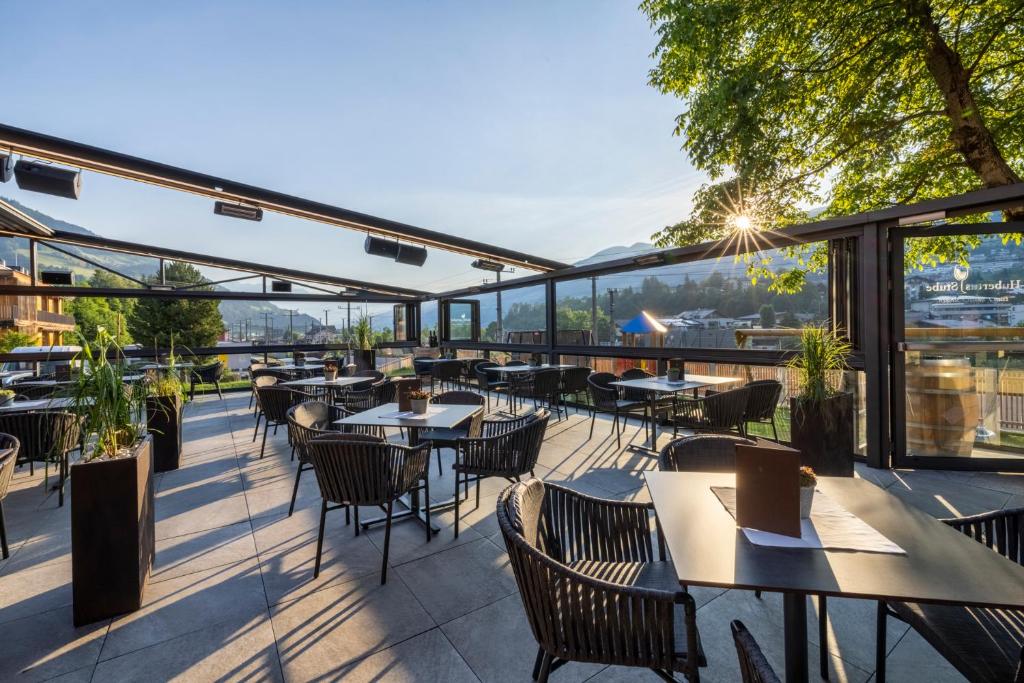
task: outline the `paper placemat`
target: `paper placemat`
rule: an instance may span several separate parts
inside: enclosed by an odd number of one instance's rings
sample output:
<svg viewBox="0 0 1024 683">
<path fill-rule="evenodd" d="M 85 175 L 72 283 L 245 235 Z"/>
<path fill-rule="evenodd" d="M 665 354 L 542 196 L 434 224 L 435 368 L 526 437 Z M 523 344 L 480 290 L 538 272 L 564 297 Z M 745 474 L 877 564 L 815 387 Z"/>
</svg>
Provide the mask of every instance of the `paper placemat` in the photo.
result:
<svg viewBox="0 0 1024 683">
<path fill-rule="evenodd" d="M 801 519 L 801 537 L 797 538 L 749 528 L 741 527 L 748 540 L 757 545 L 776 547 L 840 550 L 906 555 L 905 551 L 862 520 L 848 511 L 821 491 L 816 489 L 813 500 L 810 519 Z M 732 487 L 711 487 L 712 491 L 735 520 L 736 514 L 736 489 Z"/>
</svg>

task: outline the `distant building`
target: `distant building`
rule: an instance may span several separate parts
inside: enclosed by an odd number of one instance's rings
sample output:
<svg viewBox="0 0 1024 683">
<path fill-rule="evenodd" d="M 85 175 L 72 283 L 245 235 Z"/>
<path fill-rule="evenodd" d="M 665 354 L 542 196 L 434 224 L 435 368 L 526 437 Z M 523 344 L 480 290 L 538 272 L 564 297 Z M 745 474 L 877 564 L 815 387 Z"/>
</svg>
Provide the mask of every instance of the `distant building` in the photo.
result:
<svg viewBox="0 0 1024 683">
<path fill-rule="evenodd" d="M 987 322 L 997 326 L 1008 326 L 1013 312 L 1013 304 L 1005 297 L 963 296 L 940 296 L 928 300 L 928 318 L 933 321 L 938 320 L 953 320 L 979 322 Z"/>
<path fill-rule="evenodd" d="M 37 344 L 47 346 L 64 344 L 63 333 L 74 331 L 76 322 L 73 317 L 63 313 L 63 298 L 59 296 L 13 295 L 1 295 L 0 300 L 0 329 L 13 329 L 34 337 Z M 30 286 L 31 276 L 19 269 L 8 267 L 0 260 L 0 285 Z"/>
</svg>

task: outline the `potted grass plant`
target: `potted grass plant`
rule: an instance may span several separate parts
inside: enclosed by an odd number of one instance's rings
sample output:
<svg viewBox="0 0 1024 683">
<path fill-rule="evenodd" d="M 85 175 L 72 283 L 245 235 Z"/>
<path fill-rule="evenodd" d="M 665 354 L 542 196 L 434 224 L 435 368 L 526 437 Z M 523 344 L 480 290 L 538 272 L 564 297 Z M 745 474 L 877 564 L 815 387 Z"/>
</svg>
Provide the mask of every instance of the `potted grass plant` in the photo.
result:
<svg viewBox="0 0 1024 683">
<path fill-rule="evenodd" d="M 71 466 L 71 530 L 74 625 L 78 626 L 139 609 L 154 557 L 154 522 L 152 440 L 146 433 L 144 423 L 146 410 L 145 393 L 141 388 L 124 382 L 124 366 L 109 359 L 121 355 L 115 339 L 101 327 L 92 342 L 82 339 L 78 359 L 81 366 L 72 391 L 72 410 L 82 418 L 84 448 L 81 461 Z"/>
<path fill-rule="evenodd" d="M 182 416 L 185 399 L 185 388 L 177 368 L 177 361 L 172 337 L 170 354 L 167 359 L 168 368 L 163 371 L 154 371 L 144 384 L 146 392 L 146 422 L 148 431 L 152 435 L 154 472 L 161 472 L 179 469 L 182 446 Z"/>
<path fill-rule="evenodd" d="M 352 327 L 352 337 L 349 344 L 354 343 L 355 347 L 352 351 L 353 360 L 360 370 L 376 368 L 375 360 L 374 337 L 370 318 L 362 315 Z"/>
<path fill-rule="evenodd" d="M 817 474 L 827 476 L 853 476 L 854 450 L 853 417 L 854 403 L 852 394 L 841 389 L 843 374 L 849 368 L 846 360 L 851 350 L 850 344 L 840 332 L 823 326 L 808 326 L 802 330 L 798 354 L 788 365 L 798 373 L 799 392 L 790 399 L 791 431 L 791 446 L 801 452 L 802 463 L 813 468 Z"/>
</svg>

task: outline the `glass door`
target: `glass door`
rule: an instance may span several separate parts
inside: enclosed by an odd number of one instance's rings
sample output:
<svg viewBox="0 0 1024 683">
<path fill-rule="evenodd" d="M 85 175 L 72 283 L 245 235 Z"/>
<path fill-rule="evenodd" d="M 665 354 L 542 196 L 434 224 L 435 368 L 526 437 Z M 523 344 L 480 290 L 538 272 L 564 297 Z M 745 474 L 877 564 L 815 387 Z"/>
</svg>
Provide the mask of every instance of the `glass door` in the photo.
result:
<svg viewBox="0 0 1024 683">
<path fill-rule="evenodd" d="M 1005 223 L 898 230 L 893 235 L 893 302 L 894 322 L 892 428 L 895 466 L 916 468 L 1024 470 L 1024 248 L 1011 240 L 1005 244 L 1000 233 Z M 967 237 L 966 265 L 922 258 L 940 244 L 928 241 Z"/>
</svg>

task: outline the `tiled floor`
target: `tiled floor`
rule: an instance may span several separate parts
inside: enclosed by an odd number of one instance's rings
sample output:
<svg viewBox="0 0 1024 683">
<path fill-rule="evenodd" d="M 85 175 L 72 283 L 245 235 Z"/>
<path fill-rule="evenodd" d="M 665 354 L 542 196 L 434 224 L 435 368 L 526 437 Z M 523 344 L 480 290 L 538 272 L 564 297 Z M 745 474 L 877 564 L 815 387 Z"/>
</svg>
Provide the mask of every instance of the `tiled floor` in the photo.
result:
<svg viewBox="0 0 1024 683">
<path fill-rule="evenodd" d="M 311 473 L 302 481 L 295 515 L 286 516 L 294 473 L 283 429 L 269 439 L 267 456 L 260 460 L 246 395 L 232 395 L 226 400 L 203 399 L 187 407 L 184 467 L 156 477 L 157 558 L 143 610 L 76 630 L 71 623 L 69 512 L 44 493 L 41 472 L 17 471 L 6 505 L 12 557 L 0 564 L 0 679 L 83 681 L 167 680 L 528 681 L 536 652 L 492 511 L 501 483 L 487 482 L 480 509 L 466 509 L 459 539 L 453 539 L 451 511 L 435 515 L 443 530 L 428 544 L 420 526 L 405 521 L 393 529 L 388 585 L 378 584 L 383 529 L 355 537 L 340 511 L 329 516 L 320 578 L 312 578 L 319 507 L 318 489 Z M 537 474 L 606 498 L 644 499 L 641 472 L 655 466 L 652 459 L 616 448 L 609 421 L 600 421 L 591 440 L 583 415 L 550 426 Z M 776 668 L 782 671 L 781 599 L 768 593 L 760 601 L 746 591 L 697 590 L 699 626 L 710 664 L 701 677 L 710 681 L 737 681 L 736 658 L 728 628 L 730 620 L 740 617 L 763 645 Z M 879 472 L 859 468 L 859 473 L 932 514 L 948 516 L 1024 504 L 1024 477 L 936 472 Z M 836 599 L 829 602 L 833 681 L 869 681 L 873 664 L 873 603 Z M 889 680 L 958 680 L 957 676 L 919 637 L 891 621 Z M 651 673 L 570 663 L 552 676 L 552 681 L 656 680 Z M 439 477 L 435 466 L 430 491 L 437 500 L 451 496 L 452 474 Z M 816 632 L 811 628 L 812 670 L 816 670 Z M 634 425 L 627 435 L 641 440 Z"/>
</svg>

